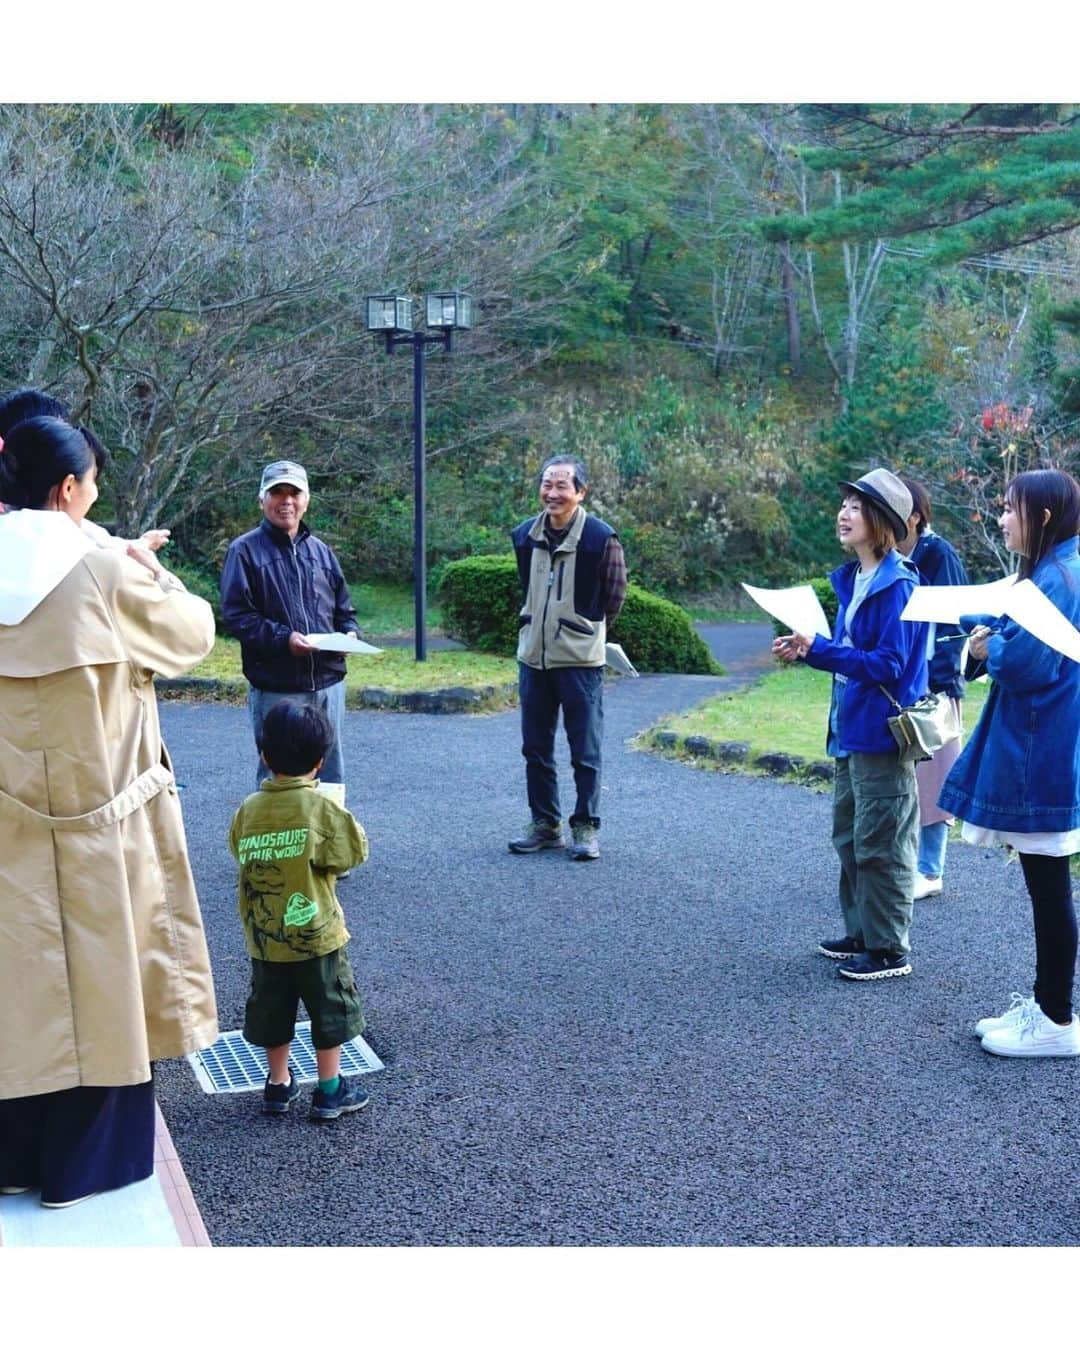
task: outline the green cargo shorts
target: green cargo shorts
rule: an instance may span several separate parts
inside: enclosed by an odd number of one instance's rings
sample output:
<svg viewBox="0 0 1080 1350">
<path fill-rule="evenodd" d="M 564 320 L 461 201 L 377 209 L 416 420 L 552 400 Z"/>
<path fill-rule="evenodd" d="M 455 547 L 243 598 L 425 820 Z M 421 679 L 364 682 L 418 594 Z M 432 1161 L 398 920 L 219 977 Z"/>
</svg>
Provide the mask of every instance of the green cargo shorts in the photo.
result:
<svg viewBox="0 0 1080 1350">
<path fill-rule="evenodd" d="M 307 960 L 291 962 L 268 962 L 253 958 L 251 991 L 246 1005 L 243 1036 L 250 1043 L 267 1049 L 283 1045 L 293 1040 L 299 1000 L 303 1002 L 311 1021 L 312 1044 L 317 1051 L 334 1048 L 363 1033 L 365 1025 L 362 1005 L 346 950 L 344 946 L 331 954 Z"/>
</svg>

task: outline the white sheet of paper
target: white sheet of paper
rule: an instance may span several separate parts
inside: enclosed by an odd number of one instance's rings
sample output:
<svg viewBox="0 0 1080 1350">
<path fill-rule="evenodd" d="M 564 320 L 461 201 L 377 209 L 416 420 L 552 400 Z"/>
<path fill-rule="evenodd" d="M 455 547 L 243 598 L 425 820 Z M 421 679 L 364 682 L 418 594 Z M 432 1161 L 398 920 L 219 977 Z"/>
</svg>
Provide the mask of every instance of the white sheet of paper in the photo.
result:
<svg viewBox="0 0 1080 1350">
<path fill-rule="evenodd" d="M 307 640 L 320 650 L 327 651 L 342 652 L 348 654 L 378 654 L 383 650 L 362 641 L 351 634 L 335 632 L 319 634 L 305 634 Z"/>
<path fill-rule="evenodd" d="M 1010 592 L 1003 612 L 1033 635 L 1055 650 L 1080 664 L 1080 633 L 1043 592 L 1029 579 L 1017 583 Z"/>
<path fill-rule="evenodd" d="M 750 598 L 770 615 L 789 627 L 792 632 L 806 635 L 819 634 L 826 638 L 831 638 L 831 629 L 817 595 L 809 584 L 781 589 L 770 589 L 754 587 L 746 583 L 741 583 Z"/>
<path fill-rule="evenodd" d="M 638 673 L 620 644 L 606 643 L 605 648 L 605 664 L 620 673 L 634 677 L 638 677 Z"/>
<path fill-rule="evenodd" d="M 344 783 L 323 782 L 319 781 L 316 784 L 316 791 L 328 797 L 344 809 L 346 802 L 346 788 Z"/>
<path fill-rule="evenodd" d="M 991 583 L 963 586 L 941 586 L 921 585 L 916 587 L 900 616 L 903 620 L 956 624 L 962 614 L 990 614 L 998 617 L 1005 612 L 1006 596 L 1016 587 L 1016 576 L 1012 575 Z"/>
</svg>

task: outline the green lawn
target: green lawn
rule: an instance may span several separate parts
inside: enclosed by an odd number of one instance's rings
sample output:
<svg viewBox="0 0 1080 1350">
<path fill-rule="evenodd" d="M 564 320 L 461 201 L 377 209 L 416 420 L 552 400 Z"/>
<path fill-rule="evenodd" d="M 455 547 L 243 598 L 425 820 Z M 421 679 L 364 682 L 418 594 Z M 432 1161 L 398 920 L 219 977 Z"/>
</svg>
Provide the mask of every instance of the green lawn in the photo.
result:
<svg viewBox="0 0 1080 1350">
<path fill-rule="evenodd" d="M 381 688 L 394 692 L 423 691 L 460 686 L 471 688 L 487 685 L 517 684 L 517 662 L 512 659 L 462 651 L 429 651 L 427 661 L 420 663 L 415 661 L 413 648 L 384 649 L 379 655 L 347 657 L 346 689 Z M 192 677 L 242 680 L 239 643 L 235 639 L 219 636 L 210 655 L 189 673 Z"/>
<path fill-rule="evenodd" d="M 348 585 L 350 595 L 356 609 L 358 622 L 363 636 L 394 636 L 412 632 L 414 628 L 415 603 L 412 589 L 409 585 L 378 582 Z M 427 625 L 429 632 L 439 628 L 442 620 L 441 609 L 429 596 L 427 608 Z"/>
<path fill-rule="evenodd" d="M 667 719 L 650 730 L 673 731 L 680 736 L 696 735 L 719 741 L 748 741 L 751 758 L 763 753 L 776 752 L 802 756 L 809 760 L 824 760 L 826 730 L 832 676 L 799 663 L 768 674 L 748 689 L 710 699 L 681 715 Z M 989 687 L 986 683 L 969 684 L 963 705 L 965 728 L 973 728 Z"/>
</svg>

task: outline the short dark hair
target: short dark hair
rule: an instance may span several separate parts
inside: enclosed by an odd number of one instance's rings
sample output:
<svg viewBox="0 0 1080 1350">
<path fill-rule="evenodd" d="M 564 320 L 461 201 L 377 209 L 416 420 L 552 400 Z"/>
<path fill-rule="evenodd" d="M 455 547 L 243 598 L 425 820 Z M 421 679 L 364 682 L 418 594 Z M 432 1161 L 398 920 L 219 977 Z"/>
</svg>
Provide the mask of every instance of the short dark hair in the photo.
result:
<svg viewBox="0 0 1080 1350">
<path fill-rule="evenodd" d="M 918 514 L 920 518 L 916 530 L 918 535 L 922 535 L 926 527 L 930 525 L 932 520 L 932 508 L 928 492 L 922 484 L 904 475 L 896 475 L 912 495 L 912 511 Z"/>
<path fill-rule="evenodd" d="M 273 772 L 288 776 L 301 776 L 311 772 L 324 759 L 333 739 L 333 731 L 325 714 L 318 708 L 310 705 L 293 703 L 286 700 L 273 705 L 263 720 L 259 748 L 268 766 Z"/>
<path fill-rule="evenodd" d="M 1038 564 L 1057 544 L 1074 537 L 1080 532 L 1080 485 L 1070 473 L 1056 469 L 1038 469 L 1023 472 L 1015 476 L 1006 487 L 1005 498 L 1020 517 L 1026 552 L 1020 559 L 1017 573 L 1021 579 L 1029 578 Z M 1049 512 L 1049 519 L 1044 524 L 1041 518 L 1045 510 Z"/>
<path fill-rule="evenodd" d="M 582 491 L 588 486 L 588 474 L 585 464 L 578 458 L 569 454 L 562 454 L 551 457 L 541 466 L 537 478 L 537 486 L 542 482 L 544 475 L 548 469 L 558 465 L 567 465 L 571 467 L 576 491 Z"/>
<path fill-rule="evenodd" d="M 44 417 L 58 418 L 64 421 L 70 421 L 70 407 L 60 400 L 33 387 L 27 386 L 14 390 L 0 400 L 0 437 L 6 438 L 16 425 L 31 418 Z"/>
<path fill-rule="evenodd" d="M 81 481 L 95 462 L 95 456 L 82 432 L 61 419 L 53 417 L 33 417 L 18 423 L 4 440 L 4 449 L 0 457 L 0 499 L 12 506 L 43 510 L 53 488 L 58 486 L 70 474 Z"/>
<path fill-rule="evenodd" d="M 895 547 L 897 542 L 895 523 L 873 499 L 855 490 L 845 491 L 842 501 L 852 496 L 857 497 L 860 503 L 863 518 L 867 526 L 874 555 L 879 561 L 884 558 L 885 554 Z"/>
</svg>

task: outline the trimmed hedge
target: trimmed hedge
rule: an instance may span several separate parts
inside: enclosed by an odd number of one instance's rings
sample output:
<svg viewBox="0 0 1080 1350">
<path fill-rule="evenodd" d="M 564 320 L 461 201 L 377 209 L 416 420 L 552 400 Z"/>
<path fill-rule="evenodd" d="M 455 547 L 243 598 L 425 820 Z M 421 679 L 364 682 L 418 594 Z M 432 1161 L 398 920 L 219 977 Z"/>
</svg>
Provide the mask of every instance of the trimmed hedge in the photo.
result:
<svg viewBox="0 0 1080 1350">
<path fill-rule="evenodd" d="M 490 654 L 514 657 L 517 647 L 521 596 L 516 561 L 512 555 L 476 555 L 446 563 L 438 585 L 438 597 L 442 608 L 444 631 L 471 649 Z"/>
<path fill-rule="evenodd" d="M 438 590 L 445 631 L 474 650 L 513 657 L 517 648 L 521 597 L 516 562 L 512 555 L 478 555 L 446 563 Z M 622 644 L 634 666 L 641 672 L 722 674 L 724 669 L 715 662 L 707 646 L 693 628 L 688 615 L 678 606 L 631 583 L 622 612 L 609 631 L 609 640 Z"/>
</svg>

